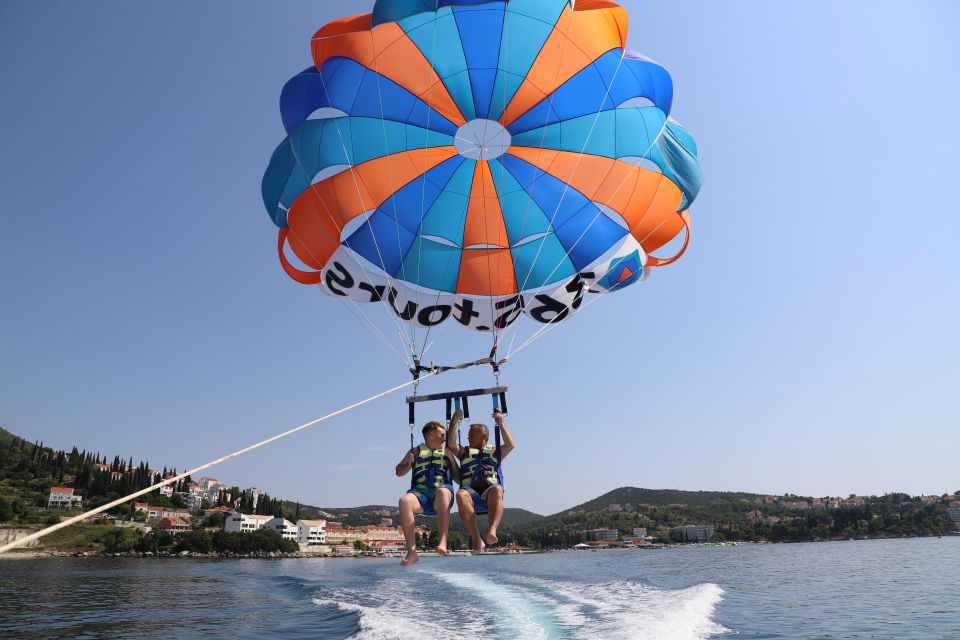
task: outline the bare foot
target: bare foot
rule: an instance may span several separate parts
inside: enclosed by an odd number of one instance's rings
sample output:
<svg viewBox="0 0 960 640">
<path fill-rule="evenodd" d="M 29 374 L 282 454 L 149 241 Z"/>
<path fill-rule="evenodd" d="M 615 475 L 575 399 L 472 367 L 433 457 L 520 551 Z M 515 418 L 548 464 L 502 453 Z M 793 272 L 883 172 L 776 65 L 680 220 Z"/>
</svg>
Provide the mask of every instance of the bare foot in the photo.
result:
<svg viewBox="0 0 960 640">
<path fill-rule="evenodd" d="M 434 548 L 439 555 L 444 556 L 448 555 L 448 552 L 446 548 L 446 547 L 445 543 L 444 545 L 438 545 Z"/>
<path fill-rule="evenodd" d="M 486 543 L 490 545 L 494 545 L 498 543 L 498 538 L 495 531 L 488 531 L 485 537 Z"/>
<path fill-rule="evenodd" d="M 482 540 L 478 540 L 478 544 L 473 546 L 470 554 L 474 556 L 478 555 L 484 551 L 486 545 L 484 544 Z"/>
<path fill-rule="evenodd" d="M 406 567 L 410 565 L 414 564 L 419 561 L 419 556 L 416 550 L 408 550 L 406 557 L 400 563 L 402 567 Z"/>
</svg>

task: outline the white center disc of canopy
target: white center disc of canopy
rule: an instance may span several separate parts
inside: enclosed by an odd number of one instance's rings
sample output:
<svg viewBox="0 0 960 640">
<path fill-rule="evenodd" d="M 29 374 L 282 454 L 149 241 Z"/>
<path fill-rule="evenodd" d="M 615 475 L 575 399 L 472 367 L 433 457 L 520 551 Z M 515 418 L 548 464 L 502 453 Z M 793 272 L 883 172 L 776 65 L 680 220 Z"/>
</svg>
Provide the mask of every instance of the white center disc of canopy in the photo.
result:
<svg viewBox="0 0 960 640">
<path fill-rule="evenodd" d="M 497 158 L 504 154 L 511 145 L 512 138 L 510 134 L 504 127 L 494 120 L 482 119 L 475 119 L 464 124 L 457 131 L 455 137 L 455 147 L 460 155 L 473 160 L 489 160 Z"/>
</svg>

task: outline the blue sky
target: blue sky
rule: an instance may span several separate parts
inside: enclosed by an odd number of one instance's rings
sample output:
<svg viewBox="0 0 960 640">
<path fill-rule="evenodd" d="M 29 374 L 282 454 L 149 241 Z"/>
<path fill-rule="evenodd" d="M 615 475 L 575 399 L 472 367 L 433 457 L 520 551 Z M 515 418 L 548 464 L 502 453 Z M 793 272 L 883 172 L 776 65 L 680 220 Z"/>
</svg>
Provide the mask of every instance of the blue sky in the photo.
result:
<svg viewBox="0 0 960 640">
<path fill-rule="evenodd" d="M 693 244 L 683 259 L 638 285 L 604 298 L 516 356 L 505 369 L 517 449 L 507 469 L 508 504 L 550 514 L 620 486 L 831 495 L 891 491 L 934 493 L 957 490 L 960 296 L 958 292 L 956 170 L 960 6 L 944 2 L 872 2 L 625 3 L 632 21 L 628 44 L 666 66 L 676 85 L 673 115 L 696 136 L 707 181 L 695 206 Z M 0 427 L 57 447 L 78 446 L 186 469 L 407 380 L 403 365 L 359 324 L 348 307 L 288 279 L 275 260 L 275 229 L 259 200 L 260 177 L 283 134 L 277 103 L 283 82 L 310 63 L 309 40 L 315 30 L 334 17 L 370 10 L 371 2 L 203 3 L 9 2 L 0 5 Z M 409 441 L 401 393 L 220 466 L 209 473 L 227 482 L 254 485 L 277 495 L 324 506 L 393 503 L 407 485 L 392 472 Z M 485 340 L 451 326 L 438 332 L 429 356 L 448 362 L 484 356 Z M 431 391 L 489 384 L 489 373 L 449 373 L 423 386 Z M 520 338 L 537 328 L 521 318 Z"/>
</svg>

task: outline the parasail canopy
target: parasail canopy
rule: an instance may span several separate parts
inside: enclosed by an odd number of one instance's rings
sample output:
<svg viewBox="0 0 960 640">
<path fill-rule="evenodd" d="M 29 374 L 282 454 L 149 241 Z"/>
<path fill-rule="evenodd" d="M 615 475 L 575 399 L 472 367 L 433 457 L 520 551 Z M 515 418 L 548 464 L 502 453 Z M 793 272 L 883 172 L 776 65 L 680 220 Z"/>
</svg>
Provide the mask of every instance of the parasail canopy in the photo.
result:
<svg viewBox="0 0 960 640">
<path fill-rule="evenodd" d="M 688 211 L 703 181 L 693 137 L 669 117 L 673 98 L 672 78 L 662 66 L 626 48 L 627 11 L 607 0 L 510 0 L 505 2 L 378 0 L 371 13 L 338 19 L 317 31 L 311 42 L 313 64 L 287 82 L 281 93 L 280 110 L 287 136 L 274 152 L 261 184 L 264 203 L 278 230 L 278 253 L 284 269 L 293 279 L 358 302 L 384 302 L 399 320 L 423 328 L 450 321 L 482 332 L 502 330 L 524 314 L 541 324 L 563 320 L 580 307 L 585 294 L 620 290 L 642 278 L 650 268 L 674 261 L 675 257 L 654 257 L 653 253 L 689 228 Z"/>
</svg>

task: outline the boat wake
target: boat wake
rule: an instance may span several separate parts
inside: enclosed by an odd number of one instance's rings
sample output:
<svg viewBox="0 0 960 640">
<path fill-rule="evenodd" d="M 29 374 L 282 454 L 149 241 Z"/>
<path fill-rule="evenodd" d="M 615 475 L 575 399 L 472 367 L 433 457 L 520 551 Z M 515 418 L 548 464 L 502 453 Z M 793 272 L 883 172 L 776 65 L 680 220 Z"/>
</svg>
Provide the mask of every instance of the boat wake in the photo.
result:
<svg viewBox="0 0 960 640">
<path fill-rule="evenodd" d="M 335 588 L 322 588 L 314 594 L 314 604 L 357 614 L 357 628 L 351 637 L 363 640 L 404 640 L 427 637 L 478 637 L 529 640 L 551 639 L 670 640 L 704 640 L 728 633 L 728 629 L 712 620 L 716 605 L 721 601 L 723 592 L 718 585 L 706 583 L 675 590 L 656 588 L 630 581 L 587 583 L 551 580 L 521 575 L 493 575 L 465 572 L 420 570 L 377 582 L 367 590 Z"/>
</svg>

